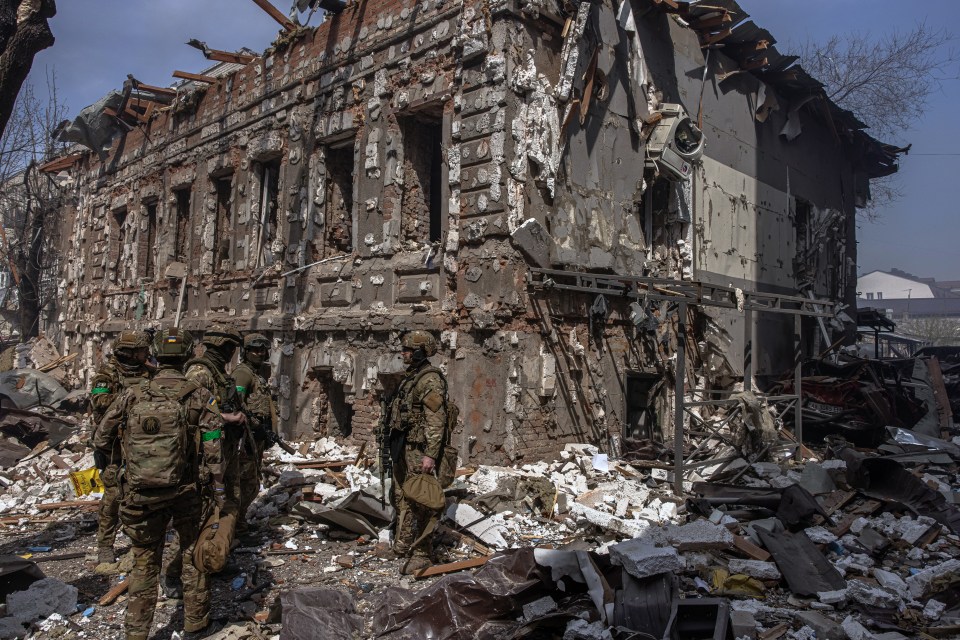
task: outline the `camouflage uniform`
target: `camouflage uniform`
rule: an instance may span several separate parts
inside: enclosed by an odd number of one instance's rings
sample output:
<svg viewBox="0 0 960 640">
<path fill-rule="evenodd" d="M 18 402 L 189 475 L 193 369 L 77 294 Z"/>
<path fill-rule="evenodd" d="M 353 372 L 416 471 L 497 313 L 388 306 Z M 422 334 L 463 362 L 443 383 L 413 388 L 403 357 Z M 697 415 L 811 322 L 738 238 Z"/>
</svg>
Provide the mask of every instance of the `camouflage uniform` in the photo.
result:
<svg viewBox="0 0 960 640">
<path fill-rule="evenodd" d="M 263 454 L 267 444 L 266 432 L 277 430 L 274 419 L 276 414 L 269 388 L 264 378 L 260 376 L 253 364 L 244 360 L 232 373 L 237 391 L 248 417 L 248 427 L 245 442 L 241 443 L 238 466 L 238 482 L 236 499 L 239 505 L 239 513 L 238 530 L 245 528 L 245 515 L 248 508 L 259 492 Z"/>
<path fill-rule="evenodd" d="M 146 639 L 149 634 L 157 598 L 158 579 L 166 530 L 171 521 L 181 540 L 184 591 L 185 631 L 189 633 L 204 629 L 209 623 L 211 595 L 209 577 L 194 566 L 193 552 L 204 516 L 201 492 L 211 483 L 222 490 L 223 469 L 220 437 L 223 425 L 215 399 L 205 388 L 196 387 L 181 399 L 187 413 L 188 441 L 196 444 L 187 465 L 187 473 L 180 486 L 176 488 L 138 491 L 125 487 L 122 471 L 120 483 L 122 499 L 120 519 L 133 544 L 134 566 L 130 576 L 129 597 L 125 620 L 127 640 Z M 120 439 L 120 430 L 136 400 L 135 389 L 127 389 L 117 399 L 105 416 L 93 444 L 100 451 L 110 451 Z M 165 390 L 186 391 L 188 382 L 178 369 L 162 368 L 151 383 Z"/>
<path fill-rule="evenodd" d="M 430 510 L 404 497 L 402 486 L 409 474 L 420 473 L 422 457 L 427 456 L 438 462 L 449 435 L 446 428 L 446 382 L 441 372 L 424 360 L 408 367 L 406 376 L 399 386 L 389 406 L 387 424 L 391 431 L 394 450 L 398 449 L 397 438 L 404 438 L 402 452 L 393 459 L 393 504 L 397 511 L 397 528 L 395 537 L 394 550 L 397 555 L 411 555 L 425 558 L 430 556 L 432 549 L 432 534 L 442 510 Z"/>
<path fill-rule="evenodd" d="M 123 364 L 113 354 L 106 363 L 94 375 L 91 386 L 90 400 L 93 422 L 91 441 L 96 438 L 97 427 L 112 403 L 126 387 L 137 384 L 150 377 L 150 372 L 146 366 L 138 364 Z M 99 507 L 97 541 L 99 552 L 99 562 L 114 562 L 113 548 L 119 523 L 119 502 L 117 476 L 121 455 L 119 443 L 114 447 L 108 454 L 106 466 L 100 471 L 100 477 L 105 489 Z"/>
</svg>

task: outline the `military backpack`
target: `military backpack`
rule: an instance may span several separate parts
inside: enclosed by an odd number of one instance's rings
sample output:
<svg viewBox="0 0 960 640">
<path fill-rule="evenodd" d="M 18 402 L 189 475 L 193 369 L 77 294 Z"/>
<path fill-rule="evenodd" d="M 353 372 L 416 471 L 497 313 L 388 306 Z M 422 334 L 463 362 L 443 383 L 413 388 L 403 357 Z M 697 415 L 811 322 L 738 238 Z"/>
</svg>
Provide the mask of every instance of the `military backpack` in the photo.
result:
<svg viewBox="0 0 960 640">
<path fill-rule="evenodd" d="M 182 400 L 199 387 L 193 382 L 185 381 L 173 388 L 165 388 L 152 381 L 144 381 L 139 386 L 130 388 L 135 398 L 128 412 L 126 425 L 121 440 L 126 467 L 124 474 L 125 480 L 133 490 L 170 488 L 180 486 L 185 479 L 192 443 L 189 437 L 187 410 Z"/>
</svg>

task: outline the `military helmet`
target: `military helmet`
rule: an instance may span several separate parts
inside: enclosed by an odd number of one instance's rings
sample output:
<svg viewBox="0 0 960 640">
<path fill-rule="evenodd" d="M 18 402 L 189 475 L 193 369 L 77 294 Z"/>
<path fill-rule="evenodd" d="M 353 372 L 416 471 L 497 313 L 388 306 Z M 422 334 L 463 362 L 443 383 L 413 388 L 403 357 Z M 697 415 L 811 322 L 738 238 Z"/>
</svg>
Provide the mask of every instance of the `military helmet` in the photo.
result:
<svg viewBox="0 0 960 640">
<path fill-rule="evenodd" d="M 149 348 L 151 340 L 149 335 L 146 331 L 124 330 L 120 335 L 114 344 L 114 351 L 123 349 L 132 350 L 144 348 Z"/>
<path fill-rule="evenodd" d="M 202 344 L 214 347 L 220 347 L 227 346 L 238 347 L 242 344 L 243 340 L 239 332 L 232 328 L 222 324 L 213 324 L 206 331 L 202 339 Z"/>
<path fill-rule="evenodd" d="M 183 359 L 188 357 L 193 354 L 194 340 L 191 334 L 186 330 L 175 327 L 170 327 L 157 332 L 154 337 L 154 355 L 158 360 L 171 359 Z"/>
<path fill-rule="evenodd" d="M 425 356 L 430 357 L 437 353 L 437 342 L 433 335 L 428 332 L 421 330 L 414 330 L 405 334 L 401 340 L 402 347 L 415 350 L 422 349 Z"/>
<path fill-rule="evenodd" d="M 243 348 L 247 350 L 255 348 L 269 348 L 270 342 L 268 338 L 262 334 L 258 333 L 250 333 L 245 336 L 243 340 Z"/>
</svg>

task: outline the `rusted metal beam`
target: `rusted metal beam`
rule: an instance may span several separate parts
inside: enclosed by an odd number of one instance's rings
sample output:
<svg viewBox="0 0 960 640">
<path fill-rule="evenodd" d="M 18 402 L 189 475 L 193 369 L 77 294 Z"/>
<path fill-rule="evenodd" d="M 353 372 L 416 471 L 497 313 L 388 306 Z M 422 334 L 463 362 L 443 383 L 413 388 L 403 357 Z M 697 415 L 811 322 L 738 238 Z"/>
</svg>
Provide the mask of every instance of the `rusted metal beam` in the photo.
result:
<svg viewBox="0 0 960 640">
<path fill-rule="evenodd" d="M 256 4 L 288 31 L 296 30 L 297 26 L 280 11 L 267 0 L 252 0 Z"/>
<path fill-rule="evenodd" d="M 212 84 L 217 83 L 217 78 L 209 76 L 197 74 L 177 70 L 172 73 L 173 77 Z"/>
</svg>

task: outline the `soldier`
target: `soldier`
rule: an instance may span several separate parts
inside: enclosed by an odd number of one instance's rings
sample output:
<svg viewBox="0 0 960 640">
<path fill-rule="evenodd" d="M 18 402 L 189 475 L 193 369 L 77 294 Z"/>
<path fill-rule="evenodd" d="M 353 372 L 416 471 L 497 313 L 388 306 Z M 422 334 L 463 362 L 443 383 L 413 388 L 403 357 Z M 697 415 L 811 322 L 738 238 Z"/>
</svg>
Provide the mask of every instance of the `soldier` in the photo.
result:
<svg viewBox="0 0 960 640">
<path fill-rule="evenodd" d="M 201 632 L 208 631 L 211 594 L 209 577 L 194 565 L 193 553 L 205 512 L 224 503 L 221 439 L 223 423 L 216 400 L 205 388 L 187 380 L 181 372 L 182 365 L 192 352 L 193 341 L 190 334 L 182 329 L 170 328 L 157 334 L 153 345 L 160 368 L 154 379 L 126 389 L 106 413 L 93 444 L 102 455 L 108 455 L 119 442 L 123 452 L 120 485 L 122 499 L 120 518 L 125 532 L 131 539 L 134 559 L 125 620 L 127 640 L 145 640 L 149 635 L 157 599 L 157 585 L 166 530 L 170 521 L 180 537 L 185 591 L 184 606 L 184 629 L 188 637 L 201 637 Z"/>
<path fill-rule="evenodd" d="M 391 456 L 393 461 L 393 502 L 397 512 L 397 524 L 393 552 L 397 557 L 410 557 L 400 571 L 405 574 L 412 574 L 431 565 L 432 534 L 439 520 L 441 510 L 428 508 L 404 494 L 403 486 L 408 477 L 418 474 L 435 475 L 450 435 L 447 426 L 447 382 L 441 371 L 430 364 L 428 358 L 437 352 L 436 339 L 426 331 L 415 330 L 404 335 L 401 341 L 403 362 L 407 367 L 407 373 L 391 400 L 388 408 L 386 426 L 389 430 Z"/>
<path fill-rule="evenodd" d="M 274 419 L 276 414 L 269 388 L 259 371 L 266 361 L 269 347 L 269 340 L 261 334 L 253 333 L 245 336 L 240 364 L 232 373 L 238 394 L 247 416 L 247 434 L 240 447 L 238 470 L 239 482 L 237 500 L 239 504 L 238 535 L 246 529 L 246 511 L 259 491 L 263 453 L 276 427 Z"/>
<path fill-rule="evenodd" d="M 238 450 L 244 431 L 245 417 L 240 409 L 233 380 L 225 371 L 242 341 L 240 334 L 235 330 L 220 324 L 213 324 L 205 333 L 200 343 L 205 347 L 203 355 L 187 361 L 185 372 L 187 379 L 205 388 L 217 401 L 224 423 L 224 430 L 222 444 L 226 500 L 225 511 L 237 515 L 239 506 L 236 498 Z M 172 598 L 181 597 L 181 554 L 176 551 L 177 547 L 173 544 L 175 552 L 164 574 L 162 584 L 165 594 Z M 233 531 L 227 537 L 232 541 Z M 229 522 L 236 522 L 236 518 L 231 518 Z"/>
<path fill-rule="evenodd" d="M 96 437 L 97 426 L 114 400 L 126 387 L 137 384 L 150 377 L 152 373 L 146 365 L 149 356 L 150 338 L 146 331 L 122 331 L 113 346 L 113 353 L 93 377 L 90 395 L 90 403 L 93 421 L 91 441 Z M 117 445 L 113 450 L 106 453 L 94 452 L 96 466 L 102 470 L 101 475 L 104 491 L 99 507 L 97 540 L 98 548 L 97 562 L 98 566 L 115 562 L 114 544 L 119 523 L 119 505 L 117 475 L 120 459 L 120 449 Z"/>
</svg>

